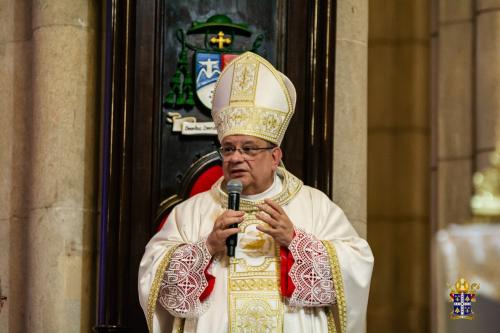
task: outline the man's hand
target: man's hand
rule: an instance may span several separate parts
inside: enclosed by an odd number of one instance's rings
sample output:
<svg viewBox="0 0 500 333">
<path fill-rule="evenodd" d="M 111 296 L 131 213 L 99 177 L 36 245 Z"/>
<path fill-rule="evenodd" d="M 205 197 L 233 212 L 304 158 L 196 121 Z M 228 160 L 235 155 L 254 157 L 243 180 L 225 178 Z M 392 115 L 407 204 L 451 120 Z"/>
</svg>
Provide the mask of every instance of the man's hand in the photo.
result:
<svg viewBox="0 0 500 333">
<path fill-rule="evenodd" d="M 231 210 L 227 210 L 217 218 L 214 224 L 213 230 L 209 235 L 207 239 L 207 247 L 209 251 L 212 256 L 216 255 L 222 252 L 226 251 L 226 246 L 225 242 L 228 237 L 239 232 L 239 228 L 228 228 L 232 224 L 237 224 L 243 221 L 244 212 Z"/>
<path fill-rule="evenodd" d="M 266 199 L 264 204 L 258 207 L 262 210 L 256 214 L 257 218 L 267 223 L 269 225 L 260 225 L 255 228 L 271 236 L 281 245 L 287 247 L 293 239 L 294 235 L 294 229 L 293 224 L 287 215 L 279 204 L 272 200 Z"/>
</svg>

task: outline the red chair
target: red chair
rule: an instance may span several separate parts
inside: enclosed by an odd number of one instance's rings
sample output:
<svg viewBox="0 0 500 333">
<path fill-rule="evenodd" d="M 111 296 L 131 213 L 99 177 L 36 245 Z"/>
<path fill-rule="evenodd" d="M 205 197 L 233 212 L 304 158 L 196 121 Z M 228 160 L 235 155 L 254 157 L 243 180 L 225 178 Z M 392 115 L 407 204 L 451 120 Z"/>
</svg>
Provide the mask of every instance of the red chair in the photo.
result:
<svg viewBox="0 0 500 333">
<path fill-rule="evenodd" d="M 216 181 L 223 175 L 222 164 L 219 154 L 214 151 L 200 158 L 189 167 L 183 178 L 179 193 L 172 196 L 166 199 L 162 202 L 156 219 L 157 231 L 161 229 L 167 220 L 169 214 L 174 207 L 179 203 L 199 193 L 209 190 Z"/>
</svg>

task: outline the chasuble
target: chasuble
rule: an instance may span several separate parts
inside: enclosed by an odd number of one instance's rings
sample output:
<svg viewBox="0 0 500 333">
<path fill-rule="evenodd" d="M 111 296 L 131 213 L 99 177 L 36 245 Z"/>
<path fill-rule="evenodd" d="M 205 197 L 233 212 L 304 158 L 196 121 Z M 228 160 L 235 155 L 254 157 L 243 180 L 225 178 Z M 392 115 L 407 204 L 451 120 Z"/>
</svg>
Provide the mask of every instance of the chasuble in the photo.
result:
<svg viewBox="0 0 500 333">
<path fill-rule="evenodd" d="M 141 306 L 145 312 L 150 332 L 293 332 L 340 332 L 365 333 L 366 312 L 373 262 L 372 253 L 366 241 L 359 237 L 340 208 L 319 190 L 303 185 L 301 181 L 283 168 L 278 168 L 273 192 L 263 198 L 242 198 L 239 209 L 245 212 L 244 220 L 239 226 L 238 242 L 235 257 L 211 256 L 205 243 L 216 219 L 227 207 L 227 194 L 221 189 L 222 177 L 209 191 L 198 194 L 175 207 L 164 226 L 149 242 L 140 265 L 138 286 Z M 295 236 L 288 248 L 281 247 L 274 242 L 273 238 L 257 230 L 256 226 L 264 222 L 254 216 L 264 198 L 270 198 L 279 203 L 294 224 Z"/>
</svg>

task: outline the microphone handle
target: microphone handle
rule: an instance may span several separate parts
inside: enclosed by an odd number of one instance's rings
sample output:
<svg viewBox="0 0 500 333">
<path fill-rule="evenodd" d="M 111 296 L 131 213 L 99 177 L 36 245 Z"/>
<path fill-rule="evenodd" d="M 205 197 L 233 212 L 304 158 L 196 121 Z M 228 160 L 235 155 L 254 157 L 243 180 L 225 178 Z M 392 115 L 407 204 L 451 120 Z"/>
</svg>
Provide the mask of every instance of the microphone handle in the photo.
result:
<svg viewBox="0 0 500 333">
<path fill-rule="evenodd" d="M 235 192 L 232 192 L 228 194 L 228 208 L 232 210 L 238 211 L 239 209 L 240 198 L 240 194 Z M 226 240 L 227 252 L 229 257 L 234 257 L 235 253 L 235 249 L 237 245 L 237 234 L 236 234 L 229 236 Z M 228 227 L 231 228 L 237 228 L 239 224 L 233 224 Z"/>
</svg>

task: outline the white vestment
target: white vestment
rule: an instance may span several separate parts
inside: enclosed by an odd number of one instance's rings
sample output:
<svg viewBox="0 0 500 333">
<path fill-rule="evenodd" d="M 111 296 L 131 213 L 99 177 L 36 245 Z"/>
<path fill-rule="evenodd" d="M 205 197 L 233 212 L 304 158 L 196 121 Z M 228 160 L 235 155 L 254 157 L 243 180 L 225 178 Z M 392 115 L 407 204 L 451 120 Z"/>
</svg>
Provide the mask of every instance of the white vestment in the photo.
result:
<svg viewBox="0 0 500 333">
<path fill-rule="evenodd" d="M 205 239 L 212 230 L 214 222 L 227 208 L 227 196 L 221 189 L 222 177 L 209 191 L 201 193 L 176 206 L 172 211 L 165 225 L 149 242 L 140 265 L 138 286 L 141 305 L 146 315 L 150 332 L 208 332 L 212 333 L 239 332 L 343 332 L 361 333 L 366 331 L 366 312 L 373 262 L 373 255 L 366 241 L 358 236 L 342 211 L 322 192 L 307 186 L 284 169 L 279 168 L 277 173 L 282 183 L 281 191 L 270 198 L 280 204 L 293 223 L 297 234 L 288 249 L 295 259 L 288 273 L 295 287 L 291 297 L 282 297 L 280 288 L 281 280 L 280 249 L 271 237 L 258 231 L 255 226 L 264 222 L 254 218 L 261 200 L 241 200 L 240 209 L 246 213 L 240 228 L 235 258 L 229 259 L 226 255 L 212 259 L 206 248 Z M 200 296 L 208 285 L 205 271 L 216 278 L 213 289 L 206 299 L 199 301 Z"/>
</svg>

